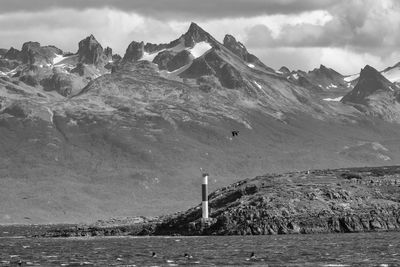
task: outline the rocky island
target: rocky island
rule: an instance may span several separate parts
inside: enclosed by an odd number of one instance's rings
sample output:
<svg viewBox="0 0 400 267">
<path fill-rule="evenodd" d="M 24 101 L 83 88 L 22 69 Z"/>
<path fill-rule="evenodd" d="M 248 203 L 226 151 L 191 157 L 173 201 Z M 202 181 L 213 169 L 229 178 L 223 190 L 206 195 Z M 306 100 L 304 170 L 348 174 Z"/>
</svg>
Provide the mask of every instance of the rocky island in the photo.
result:
<svg viewBox="0 0 400 267">
<path fill-rule="evenodd" d="M 184 212 L 156 218 L 141 218 L 118 220 L 102 221 L 89 225 L 71 226 L 47 231 L 43 236 L 50 237 L 129 235 L 252 235 L 285 234 L 338 233 L 377 231 L 398 231 L 400 227 L 400 166 L 348 168 L 329 170 L 316 170 L 278 174 L 270 174 L 240 181 L 215 191 L 209 195 L 210 219 L 205 223 L 201 218 L 201 204 Z"/>
</svg>

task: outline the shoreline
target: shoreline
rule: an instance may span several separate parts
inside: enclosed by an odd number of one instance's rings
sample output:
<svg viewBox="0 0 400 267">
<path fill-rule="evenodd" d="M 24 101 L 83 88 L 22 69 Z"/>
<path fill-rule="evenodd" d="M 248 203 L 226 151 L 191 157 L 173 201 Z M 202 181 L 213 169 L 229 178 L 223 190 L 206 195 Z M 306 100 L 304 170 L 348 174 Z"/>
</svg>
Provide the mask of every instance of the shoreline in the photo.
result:
<svg viewBox="0 0 400 267">
<path fill-rule="evenodd" d="M 133 217 L 122 219 L 101 220 L 92 224 L 61 224 L 41 225 L 35 224 L 30 227 L 41 229 L 29 236 L 44 237 L 110 236 L 187 236 L 222 235 L 265 235 L 288 234 L 341 233 L 400 231 L 400 166 L 385 166 L 381 167 L 346 168 L 331 170 L 317 170 L 266 175 L 240 181 L 219 189 L 208 195 L 210 212 L 210 219 L 206 221 L 201 219 L 201 204 L 186 211 L 159 217 Z M 14 227 L 29 228 L 29 226 L 19 225 Z M 0 226 L 2 228 L 11 226 Z"/>
</svg>

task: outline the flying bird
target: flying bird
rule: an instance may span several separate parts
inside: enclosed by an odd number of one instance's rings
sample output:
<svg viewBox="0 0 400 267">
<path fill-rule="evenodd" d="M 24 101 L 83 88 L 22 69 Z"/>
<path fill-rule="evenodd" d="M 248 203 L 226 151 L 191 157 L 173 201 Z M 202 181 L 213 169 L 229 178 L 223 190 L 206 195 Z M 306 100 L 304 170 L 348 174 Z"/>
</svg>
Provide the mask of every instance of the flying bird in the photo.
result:
<svg viewBox="0 0 400 267">
<path fill-rule="evenodd" d="M 238 136 L 239 133 L 240 132 L 235 130 L 230 133 L 232 133 L 232 137 Z"/>
</svg>

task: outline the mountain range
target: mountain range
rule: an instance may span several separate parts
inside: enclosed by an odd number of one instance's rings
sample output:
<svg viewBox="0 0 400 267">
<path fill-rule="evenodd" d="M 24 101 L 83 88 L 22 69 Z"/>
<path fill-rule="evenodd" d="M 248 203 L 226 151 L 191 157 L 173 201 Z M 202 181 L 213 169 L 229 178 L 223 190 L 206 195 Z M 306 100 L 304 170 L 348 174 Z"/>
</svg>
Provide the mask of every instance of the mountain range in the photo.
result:
<svg viewBox="0 0 400 267">
<path fill-rule="evenodd" d="M 0 49 L 0 134 L 1 138 L 0 161 L 0 223 L 33 223 L 88 222 L 113 216 L 152 215 L 173 212 L 191 207 L 200 201 L 201 173 L 210 172 L 210 190 L 226 185 L 244 178 L 273 172 L 363 166 L 391 165 L 400 164 L 400 148 L 398 135 L 400 128 L 400 64 L 379 71 L 367 65 L 358 74 L 347 76 L 323 65 L 311 71 L 291 70 L 287 67 L 275 70 L 249 52 L 244 45 L 229 34 L 220 42 L 193 22 L 186 33 L 169 43 L 157 44 L 132 41 L 123 56 L 114 53 L 110 47 L 103 48 L 93 35 L 79 41 L 77 53 L 66 52 L 54 46 L 43 46 L 37 42 L 25 42 L 21 48 Z"/>
</svg>

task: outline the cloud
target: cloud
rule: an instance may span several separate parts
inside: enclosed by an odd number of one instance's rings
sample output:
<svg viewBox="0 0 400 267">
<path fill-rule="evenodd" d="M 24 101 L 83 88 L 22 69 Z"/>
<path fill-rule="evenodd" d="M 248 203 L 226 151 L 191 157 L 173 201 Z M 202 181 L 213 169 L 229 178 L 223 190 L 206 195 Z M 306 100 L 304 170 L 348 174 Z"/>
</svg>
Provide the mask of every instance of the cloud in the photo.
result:
<svg viewBox="0 0 400 267">
<path fill-rule="evenodd" d="M 78 42 L 87 36 L 93 34 L 103 47 L 110 46 L 117 53 L 124 54 L 126 49 L 129 44 L 132 40 L 159 43 L 168 42 L 178 37 L 183 32 L 178 32 L 167 23 L 154 19 L 141 16 L 134 13 L 127 13 L 117 10 L 106 8 L 101 9 L 87 9 L 78 12 L 70 9 L 56 9 L 38 13 L 26 13 L 4 14 L 0 15 L 0 41 L 1 39 L 0 47 L 8 48 L 12 46 L 20 49 L 23 43 L 29 41 L 37 41 L 44 45 L 54 45 L 65 51 L 77 52 L 78 47 Z"/>
<path fill-rule="evenodd" d="M 112 1 L 106 0 L 30 0 L 2 0 L 0 13 L 29 12 L 42 12 L 45 10 L 63 8 L 69 8 L 78 10 L 96 8 L 110 8 L 128 12 L 134 12 L 148 17 L 161 18 L 172 20 L 182 20 L 212 18 L 237 17 L 248 17 L 269 14 L 295 14 L 303 12 L 328 8 L 335 5 L 342 0 L 248 0 L 168 0 L 114 0 Z"/>
<path fill-rule="evenodd" d="M 292 70 L 299 70 L 308 71 L 320 66 L 322 64 L 331 68 L 332 68 L 345 75 L 358 73 L 366 64 L 373 66 L 379 70 L 382 70 L 387 67 L 392 65 L 393 60 L 397 58 L 399 60 L 400 53 L 394 53 L 388 57 L 382 58 L 380 56 L 367 53 L 360 53 L 348 49 L 338 48 L 314 47 L 272 47 L 274 48 L 262 49 L 255 49 L 251 51 L 258 56 L 265 64 L 278 70 L 281 66 L 285 66 Z"/>
<path fill-rule="evenodd" d="M 247 42 L 250 46 L 257 47 L 263 46 L 276 47 L 344 47 L 356 50 L 367 50 L 372 51 L 383 47 L 391 49 L 400 44 L 399 40 L 400 20 L 400 10 L 397 3 L 387 0 L 382 1 L 366 0 L 351 0 L 333 7 L 329 11 L 331 17 L 323 24 L 319 24 L 304 22 L 293 25 L 289 24 L 284 25 L 280 30 L 278 36 L 273 36 L 272 31 L 267 25 L 262 24 L 256 25 L 248 31 Z"/>
<path fill-rule="evenodd" d="M 164 43 L 176 39 L 187 30 L 191 21 L 195 21 L 207 31 L 221 41 L 226 33 L 232 34 L 240 41 L 246 45 L 249 51 L 262 59 L 268 66 L 279 67 L 284 64 L 293 69 L 311 69 L 322 64 L 333 67 L 337 66 L 339 71 L 346 73 L 356 72 L 367 63 L 377 67 L 392 65 L 400 60 L 399 53 L 395 52 L 400 44 L 400 1 L 394 0 L 217 0 L 92 0 L 1 0 L 0 17 L 0 47 L 7 48 L 11 46 L 20 48 L 25 41 L 39 41 L 43 45 L 52 44 L 66 51 L 76 52 L 80 40 L 93 33 L 103 46 L 111 46 L 116 53 L 124 54 L 126 48 L 132 40 L 156 43 Z"/>
<path fill-rule="evenodd" d="M 261 48 L 252 49 L 251 52 L 258 56 L 265 64 L 278 70 L 281 66 L 285 66 L 292 70 L 309 70 L 321 64 L 320 58 L 322 55 L 321 49 L 317 48 L 301 48 L 276 47 L 272 48 L 267 49 Z"/>
<path fill-rule="evenodd" d="M 376 1 L 372 0 L 349 0 L 333 6 L 324 11 L 330 15 L 324 15 L 319 11 L 314 11 L 315 18 L 320 17 L 320 21 L 314 20 L 309 21 L 303 20 L 296 23 L 283 23 L 277 28 L 271 24 L 260 21 L 255 25 L 250 27 L 243 38 L 246 46 L 251 50 L 260 51 L 260 57 L 275 62 L 297 65 L 311 66 L 313 61 L 302 55 L 310 55 L 309 51 L 315 51 L 312 57 L 317 59 L 319 63 L 314 65 L 315 68 L 320 63 L 336 68 L 345 73 L 356 72 L 367 63 L 378 68 L 395 64 L 400 59 L 395 52 L 400 44 L 400 2 L 393 0 Z M 292 58 L 298 58 L 294 63 Z"/>
</svg>

